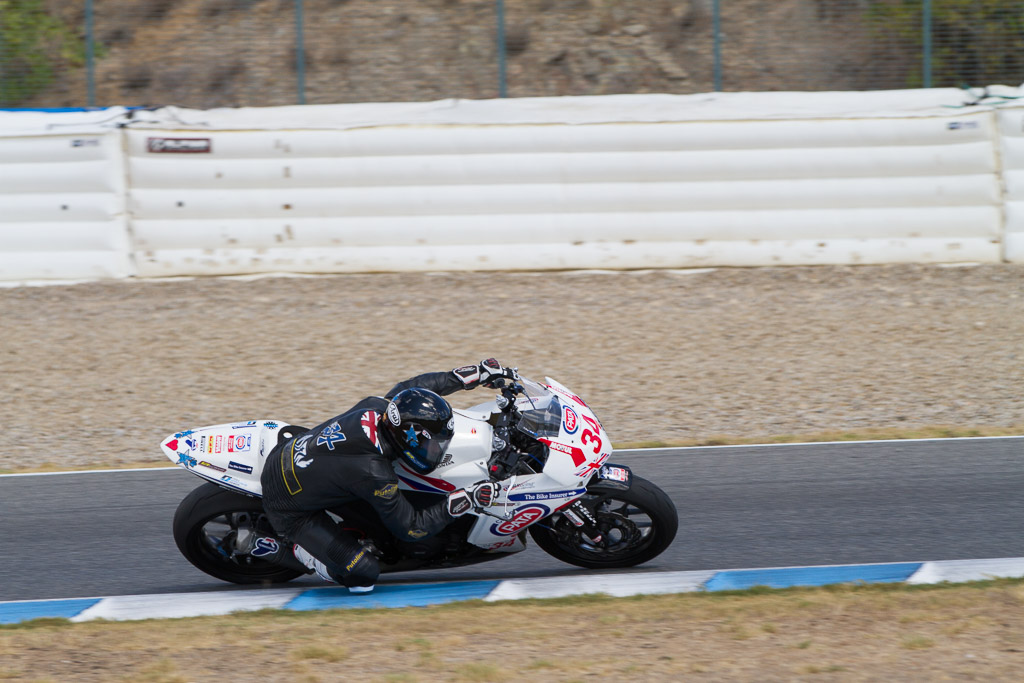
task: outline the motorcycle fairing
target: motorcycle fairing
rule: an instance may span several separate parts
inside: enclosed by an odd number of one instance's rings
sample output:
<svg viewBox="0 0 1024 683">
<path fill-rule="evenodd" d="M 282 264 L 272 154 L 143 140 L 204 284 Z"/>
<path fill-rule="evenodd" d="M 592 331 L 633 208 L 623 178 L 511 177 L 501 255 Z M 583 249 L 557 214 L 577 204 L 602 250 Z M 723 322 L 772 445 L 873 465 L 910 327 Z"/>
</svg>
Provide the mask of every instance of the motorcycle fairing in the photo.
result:
<svg viewBox="0 0 1024 683">
<path fill-rule="evenodd" d="M 260 496 L 262 492 L 260 477 L 267 456 L 276 444 L 278 432 L 289 423 L 279 420 L 267 419 L 223 424 L 187 430 L 170 435 L 161 444 L 162 450 L 172 462 L 202 478 L 233 490 L 252 495 Z"/>
<path fill-rule="evenodd" d="M 526 547 L 518 538 L 523 530 L 567 506 L 584 494 L 588 484 L 612 453 L 610 441 L 593 412 L 577 395 L 548 376 L 544 385 L 523 379 L 529 390 L 517 403 L 521 410 L 534 413 L 529 433 L 547 446 L 550 453 L 540 473 L 516 476 L 504 482 L 502 491 L 487 513 L 478 516 L 468 535 L 467 542 L 492 552 L 516 552 Z M 279 420 L 253 420 L 192 429 L 171 435 L 161 445 L 166 457 L 195 475 L 229 489 L 256 496 L 262 495 L 260 476 L 268 454 L 277 443 L 279 432 L 289 423 Z M 394 465 L 400 489 L 441 495 L 488 480 L 487 461 L 492 448 L 493 428 L 487 419 L 499 408 L 494 400 L 471 408 L 455 410 L 455 434 L 443 461 L 427 475 L 416 473 L 396 461 Z"/>
<path fill-rule="evenodd" d="M 520 410 L 534 412 L 530 434 L 549 447 L 550 454 L 541 473 L 514 477 L 505 482 L 496 502 L 488 511 L 492 515 L 479 515 L 467 537 L 468 543 L 497 552 L 516 552 L 526 547 L 511 542 L 521 531 L 567 506 L 584 494 L 588 483 L 612 454 L 610 440 L 592 411 L 578 396 L 548 376 L 544 386 L 529 381 L 531 397 L 521 399 Z M 470 486 L 489 478 L 481 454 L 490 454 L 493 429 L 486 420 L 499 407 L 492 401 L 466 410 L 455 410 L 455 436 L 442 464 L 428 475 L 418 475 L 396 463 L 396 470 L 403 489 L 445 494 L 449 491 Z"/>
</svg>

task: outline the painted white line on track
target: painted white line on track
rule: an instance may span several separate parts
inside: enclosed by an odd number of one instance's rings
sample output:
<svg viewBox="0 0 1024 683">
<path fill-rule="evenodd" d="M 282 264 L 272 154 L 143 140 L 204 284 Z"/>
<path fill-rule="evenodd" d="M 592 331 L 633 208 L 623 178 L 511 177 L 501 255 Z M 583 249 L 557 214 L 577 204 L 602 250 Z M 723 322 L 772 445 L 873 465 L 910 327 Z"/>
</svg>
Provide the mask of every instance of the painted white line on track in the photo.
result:
<svg viewBox="0 0 1024 683">
<path fill-rule="evenodd" d="M 176 466 L 169 466 L 165 467 L 141 468 L 106 469 L 78 470 L 49 472 L 0 474 L 0 478 L 19 477 L 48 476 L 65 475 L 74 475 L 104 473 L 149 472 L 176 470 L 185 470 Z"/>
<path fill-rule="evenodd" d="M 957 441 L 1005 440 L 1024 439 L 1024 435 L 1007 435 L 1005 436 L 956 437 L 944 437 L 909 439 L 889 439 L 809 442 L 738 444 L 729 445 L 664 447 L 614 450 L 612 454 L 639 455 L 669 451 L 682 451 L 716 449 L 725 449 L 838 445 L 848 445 L 906 443 Z M 145 472 L 157 471 L 184 470 L 176 466 L 165 467 L 108 469 L 59 471 L 53 472 L 0 474 L 0 478 L 88 474 L 100 473 Z"/>
<path fill-rule="evenodd" d="M 923 442 L 962 441 L 1024 439 L 1024 435 L 1006 435 L 1004 436 L 955 437 L 943 437 L 908 439 L 845 440 L 837 441 L 829 441 L 737 444 L 721 445 L 664 447 L 635 449 L 623 449 L 613 451 L 613 455 L 619 453 L 641 454 L 665 451 L 723 449 L 812 446 L 831 445 L 893 444 L 898 443 L 919 443 Z"/>
</svg>

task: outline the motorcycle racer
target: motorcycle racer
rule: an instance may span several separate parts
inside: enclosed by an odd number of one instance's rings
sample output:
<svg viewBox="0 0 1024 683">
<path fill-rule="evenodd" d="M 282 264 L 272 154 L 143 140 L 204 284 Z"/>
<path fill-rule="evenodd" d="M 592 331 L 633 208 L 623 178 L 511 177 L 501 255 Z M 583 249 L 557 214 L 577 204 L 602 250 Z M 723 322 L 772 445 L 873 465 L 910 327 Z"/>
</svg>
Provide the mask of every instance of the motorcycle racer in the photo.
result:
<svg viewBox="0 0 1024 683">
<path fill-rule="evenodd" d="M 295 433 L 277 445 L 269 454 L 261 478 L 264 510 L 275 530 L 294 545 L 293 554 L 306 568 L 316 572 L 321 578 L 347 586 L 353 593 L 371 591 L 381 570 L 371 545 L 364 545 L 354 534 L 335 523 L 326 510 L 357 501 L 368 502 L 388 531 L 401 540 L 416 541 L 437 534 L 456 518 L 476 507 L 489 507 L 496 494 L 496 485 L 487 481 L 449 493 L 446 500 L 419 511 L 401 493 L 392 463 L 396 459 L 417 473 L 427 474 L 439 464 L 455 430 L 452 408 L 441 396 L 482 386 L 493 387 L 496 380 L 518 376 L 493 358 L 449 371 L 422 374 L 395 385 L 384 397 L 367 397 L 348 410 L 311 429 Z"/>
</svg>

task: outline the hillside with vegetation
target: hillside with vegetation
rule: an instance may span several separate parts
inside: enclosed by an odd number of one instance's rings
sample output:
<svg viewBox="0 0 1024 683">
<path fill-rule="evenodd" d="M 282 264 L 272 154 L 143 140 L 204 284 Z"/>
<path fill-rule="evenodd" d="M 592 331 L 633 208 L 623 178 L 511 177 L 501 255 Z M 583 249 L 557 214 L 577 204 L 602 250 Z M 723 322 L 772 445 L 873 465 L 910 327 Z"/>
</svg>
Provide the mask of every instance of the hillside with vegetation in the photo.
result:
<svg viewBox="0 0 1024 683">
<path fill-rule="evenodd" d="M 94 31 L 96 43 L 95 98 L 97 105 L 175 105 L 200 107 L 296 104 L 300 70 L 305 80 L 305 100 L 310 103 L 432 100 L 449 97 L 488 98 L 499 95 L 496 0 L 304 0 L 303 51 L 297 60 L 295 1 L 284 0 L 95 0 Z M 715 89 L 712 0 L 504 0 L 508 95 L 515 96 L 594 95 L 625 93 L 694 93 Z M 722 3 L 722 85 L 724 90 L 805 90 L 909 87 L 920 76 L 912 31 L 900 38 L 893 29 L 920 18 L 892 14 L 880 26 L 867 0 L 729 0 Z M 46 51 L 53 71 L 35 78 L 33 88 L 17 97 L 17 106 L 81 106 L 87 103 L 84 2 L 57 0 L 0 0 L 7 17 L 31 15 L 27 22 L 44 36 L 35 47 L 25 48 L 25 30 L 20 32 L 22 62 L 14 63 L 8 48 L 5 74 L 30 73 L 25 57 L 32 49 Z"/>
</svg>

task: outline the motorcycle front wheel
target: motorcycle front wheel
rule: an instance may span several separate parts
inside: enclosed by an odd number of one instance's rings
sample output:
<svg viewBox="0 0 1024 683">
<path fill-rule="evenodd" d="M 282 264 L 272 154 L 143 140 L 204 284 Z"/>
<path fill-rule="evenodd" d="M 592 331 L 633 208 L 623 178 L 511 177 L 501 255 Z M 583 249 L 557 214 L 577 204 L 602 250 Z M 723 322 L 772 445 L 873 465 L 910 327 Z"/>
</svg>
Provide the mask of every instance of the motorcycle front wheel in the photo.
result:
<svg viewBox="0 0 1024 683">
<path fill-rule="evenodd" d="M 192 491 L 178 506 L 173 523 L 173 535 L 180 552 L 193 565 L 202 571 L 219 579 L 238 584 L 280 583 L 289 581 L 303 574 L 249 553 L 256 538 L 277 536 L 265 515 L 260 500 L 226 490 L 212 483 L 205 483 Z"/>
<path fill-rule="evenodd" d="M 632 567 L 652 559 L 664 551 L 674 539 L 678 526 L 678 513 L 670 498 L 658 487 L 648 480 L 634 476 L 629 490 L 592 492 L 583 496 L 582 503 L 595 514 L 602 539 L 597 542 L 587 536 L 563 515 L 557 514 L 530 527 L 529 532 L 539 547 L 552 556 L 564 562 L 585 568 L 600 569 Z"/>
</svg>

